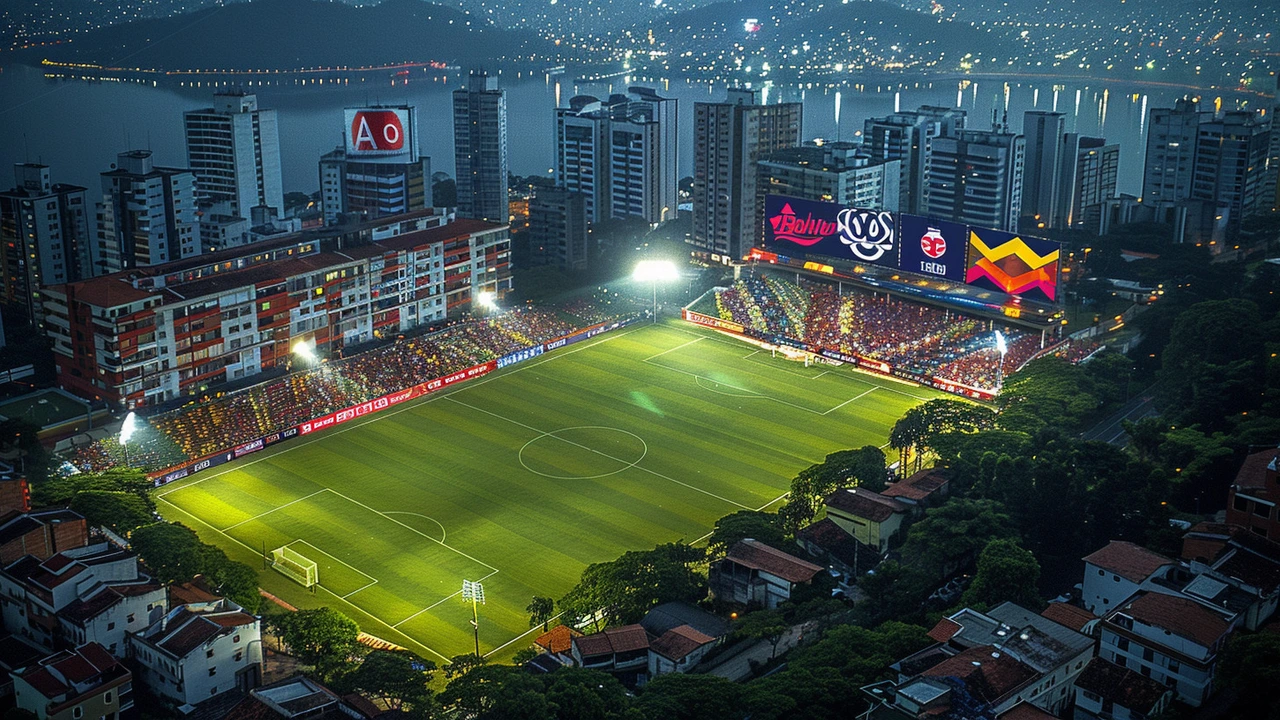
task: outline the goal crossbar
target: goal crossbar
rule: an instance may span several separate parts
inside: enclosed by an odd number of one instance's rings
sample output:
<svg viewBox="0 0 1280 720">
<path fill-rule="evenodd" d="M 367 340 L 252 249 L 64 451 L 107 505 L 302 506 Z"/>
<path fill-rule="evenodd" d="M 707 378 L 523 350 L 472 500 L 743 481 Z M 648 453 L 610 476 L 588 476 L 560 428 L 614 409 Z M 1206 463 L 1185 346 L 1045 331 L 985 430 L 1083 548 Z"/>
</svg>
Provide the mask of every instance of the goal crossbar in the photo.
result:
<svg viewBox="0 0 1280 720">
<path fill-rule="evenodd" d="M 272 550 L 272 567 L 305 587 L 312 587 L 318 583 L 318 567 L 317 563 L 287 546 L 283 546 Z"/>
</svg>

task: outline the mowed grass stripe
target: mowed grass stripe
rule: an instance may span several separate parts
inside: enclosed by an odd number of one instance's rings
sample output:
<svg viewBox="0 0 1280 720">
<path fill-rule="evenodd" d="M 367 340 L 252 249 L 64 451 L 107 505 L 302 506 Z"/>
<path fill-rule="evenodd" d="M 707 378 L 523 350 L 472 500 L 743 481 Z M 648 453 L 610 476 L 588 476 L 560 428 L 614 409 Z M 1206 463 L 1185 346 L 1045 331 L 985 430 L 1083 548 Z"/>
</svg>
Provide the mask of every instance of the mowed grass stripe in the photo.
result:
<svg viewBox="0 0 1280 720">
<path fill-rule="evenodd" d="M 716 519 L 744 505 L 757 508 L 778 498 L 798 471 L 836 449 L 884 443 L 891 423 L 918 398 L 878 390 L 822 415 L 881 382 L 838 368 L 805 368 L 692 326 L 660 325 L 623 331 L 513 367 L 357 424 L 335 429 L 239 463 L 230 472 L 193 479 L 167 496 L 161 506 L 237 558 L 261 566 L 260 547 L 301 539 L 330 556 L 335 587 L 312 596 L 277 572 L 262 572 L 263 586 L 297 605 L 330 604 L 351 615 L 368 631 L 436 658 L 471 651 L 470 608 L 456 596 L 463 579 L 484 579 L 488 603 L 481 611 L 481 643 L 486 649 L 501 646 L 528 630 L 524 607 L 534 594 L 559 597 L 575 583 L 585 565 L 664 542 L 704 536 Z M 644 361 L 659 352 L 658 360 L 792 403 L 717 394 L 691 376 Z M 472 563 L 434 542 L 440 538 L 476 561 Z M 642 447 L 630 432 L 648 444 L 643 459 L 631 466 Z M 932 391 L 902 386 L 905 391 L 926 398 Z"/>
</svg>

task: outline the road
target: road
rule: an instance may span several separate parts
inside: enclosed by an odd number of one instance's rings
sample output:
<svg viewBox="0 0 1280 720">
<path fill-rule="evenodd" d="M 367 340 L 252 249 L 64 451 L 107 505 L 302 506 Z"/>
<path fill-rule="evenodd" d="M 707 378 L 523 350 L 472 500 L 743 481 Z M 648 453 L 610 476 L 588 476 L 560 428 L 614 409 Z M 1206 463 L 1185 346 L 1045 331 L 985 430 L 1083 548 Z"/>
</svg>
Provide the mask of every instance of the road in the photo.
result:
<svg viewBox="0 0 1280 720">
<path fill-rule="evenodd" d="M 707 671 L 707 674 L 716 675 L 736 682 L 749 678 L 753 672 L 752 664 L 761 665 L 769 661 L 774 652 L 773 644 L 761 639 L 746 649 L 727 659 Z M 792 626 L 777 644 L 777 655 L 781 655 L 797 645 L 803 638 L 806 631 L 812 631 L 811 622 L 803 625 Z"/>
<path fill-rule="evenodd" d="M 1124 421 L 1136 422 L 1144 418 L 1157 416 L 1159 413 L 1154 404 L 1154 395 L 1155 385 L 1152 385 L 1110 417 L 1105 419 L 1083 434 L 1082 440 L 1098 440 L 1122 447 L 1129 445 L 1129 438 L 1124 429 Z"/>
</svg>

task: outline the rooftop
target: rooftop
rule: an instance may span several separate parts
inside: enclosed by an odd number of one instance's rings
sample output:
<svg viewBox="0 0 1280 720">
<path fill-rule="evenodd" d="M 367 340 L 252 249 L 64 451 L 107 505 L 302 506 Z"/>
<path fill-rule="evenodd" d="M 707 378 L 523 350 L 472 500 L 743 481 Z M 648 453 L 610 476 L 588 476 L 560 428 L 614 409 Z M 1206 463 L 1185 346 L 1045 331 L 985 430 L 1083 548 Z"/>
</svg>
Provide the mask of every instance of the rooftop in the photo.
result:
<svg viewBox="0 0 1280 720">
<path fill-rule="evenodd" d="M 656 637 L 676 627 L 687 625 L 706 635 L 716 638 L 728 634 L 730 627 L 728 621 L 690 604 L 679 601 L 664 603 L 650 610 L 640 622 L 647 632 Z"/>
<path fill-rule="evenodd" d="M 877 522 L 882 522 L 888 519 L 895 513 L 905 513 L 909 509 L 897 500 L 863 488 L 847 488 L 838 490 L 826 497 L 824 502 L 827 507 L 861 518 Z"/>
<path fill-rule="evenodd" d="M 715 638 L 704 634 L 687 625 L 682 625 L 668 631 L 649 644 L 650 648 L 655 652 L 672 661 L 680 661 L 702 646 L 715 642 Z"/>
<path fill-rule="evenodd" d="M 534 643 L 548 651 L 557 654 L 569 652 L 574 638 L 583 637 L 582 633 L 566 625 L 558 625 L 535 639 Z"/>
<path fill-rule="evenodd" d="M 954 677 L 961 681 L 975 698 L 985 703 L 996 704 L 1003 698 L 1019 689 L 1039 675 L 1034 669 L 991 646 L 976 646 L 960 653 L 925 671 L 922 675 L 928 677 Z"/>
<path fill-rule="evenodd" d="M 648 636 L 643 627 L 637 624 L 606 629 L 602 632 L 575 638 L 572 642 L 582 656 L 591 656 L 629 652 L 646 649 L 650 646 Z"/>
<path fill-rule="evenodd" d="M 1118 614 L 1125 614 L 1142 623 L 1163 629 L 1205 647 L 1211 647 L 1230 630 L 1230 624 L 1224 616 L 1193 600 L 1157 592 L 1149 592 L 1116 609 L 1110 617 L 1114 618 Z"/>
<path fill-rule="evenodd" d="M 1065 603 L 1052 602 L 1041 612 L 1042 616 L 1078 632 L 1083 632 L 1083 627 L 1088 623 L 1096 619 L 1092 613 L 1076 606 Z"/>
<path fill-rule="evenodd" d="M 1152 679 L 1132 670 L 1119 666 L 1099 657 L 1093 659 L 1076 679 L 1074 683 L 1076 687 L 1093 693 L 1115 704 L 1139 713 L 1148 714 L 1170 689 Z"/>
<path fill-rule="evenodd" d="M 950 474 L 948 470 L 940 468 L 933 468 L 920 471 L 903 480 L 888 485 L 881 495 L 892 498 L 899 497 L 916 501 L 924 501 L 950 482 Z"/>
<path fill-rule="evenodd" d="M 1133 543 L 1125 541 L 1111 541 L 1108 545 L 1085 557 L 1084 562 L 1109 571 L 1134 583 L 1141 583 L 1162 567 L 1174 564 L 1173 560 Z"/>
<path fill-rule="evenodd" d="M 819 566 L 805 561 L 752 539 L 745 539 L 735 544 L 728 552 L 726 559 L 739 565 L 769 573 L 792 583 L 802 583 L 807 582 L 824 569 Z"/>
<path fill-rule="evenodd" d="M 1234 484 L 1238 489 L 1252 490 L 1261 489 L 1265 487 L 1268 470 L 1277 471 L 1277 459 L 1280 455 L 1280 449 L 1272 448 L 1248 455 L 1240 470 L 1235 477 Z"/>
</svg>

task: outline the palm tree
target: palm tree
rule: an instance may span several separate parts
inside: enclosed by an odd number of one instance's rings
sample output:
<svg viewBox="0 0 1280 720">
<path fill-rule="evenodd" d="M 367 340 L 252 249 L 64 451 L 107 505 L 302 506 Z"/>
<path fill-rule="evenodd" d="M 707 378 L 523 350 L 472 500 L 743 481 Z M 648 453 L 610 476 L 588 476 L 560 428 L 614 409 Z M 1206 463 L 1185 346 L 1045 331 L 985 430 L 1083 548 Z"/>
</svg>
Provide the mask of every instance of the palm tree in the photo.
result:
<svg viewBox="0 0 1280 720">
<path fill-rule="evenodd" d="M 554 614 L 554 601 L 548 597 L 534 596 L 526 609 L 530 616 L 530 627 L 542 624 L 545 633 L 548 629 L 549 623 Z"/>
</svg>

